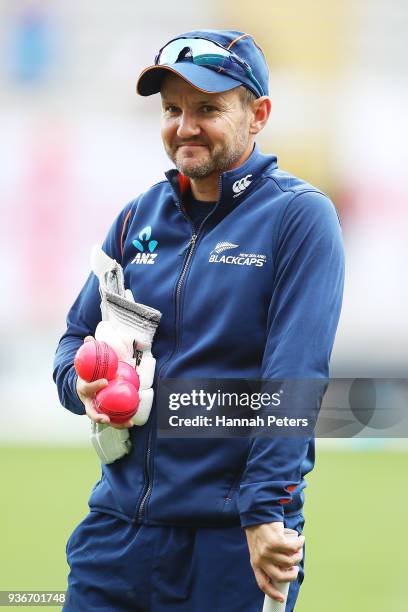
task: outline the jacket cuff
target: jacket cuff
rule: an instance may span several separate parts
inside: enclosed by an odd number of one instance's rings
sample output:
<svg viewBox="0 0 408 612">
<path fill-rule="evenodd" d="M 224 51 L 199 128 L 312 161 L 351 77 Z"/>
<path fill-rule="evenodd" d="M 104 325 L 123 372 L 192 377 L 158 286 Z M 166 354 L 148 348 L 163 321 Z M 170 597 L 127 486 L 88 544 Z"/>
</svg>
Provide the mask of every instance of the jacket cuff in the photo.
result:
<svg viewBox="0 0 408 612">
<path fill-rule="evenodd" d="M 240 515 L 241 526 L 246 527 L 259 524 L 274 522 L 284 522 L 284 505 L 289 504 L 292 500 L 292 491 L 295 491 L 296 485 L 291 485 L 281 482 L 256 482 L 258 483 L 241 484 L 238 497 L 238 507 Z"/>
<path fill-rule="evenodd" d="M 255 509 L 251 511 L 240 513 L 240 517 L 241 527 L 244 528 L 256 525 L 274 522 L 280 522 L 284 523 L 284 513 L 281 504 L 271 504 L 268 508 L 260 509 Z"/>
<path fill-rule="evenodd" d="M 67 375 L 67 379 L 66 383 L 68 387 L 69 391 L 69 400 L 70 405 L 65 406 L 77 414 L 82 415 L 86 414 L 85 406 L 79 397 L 77 391 L 77 381 L 78 377 L 75 370 L 74 366 L 72 366 L 69 371 Z"/>
</svg>

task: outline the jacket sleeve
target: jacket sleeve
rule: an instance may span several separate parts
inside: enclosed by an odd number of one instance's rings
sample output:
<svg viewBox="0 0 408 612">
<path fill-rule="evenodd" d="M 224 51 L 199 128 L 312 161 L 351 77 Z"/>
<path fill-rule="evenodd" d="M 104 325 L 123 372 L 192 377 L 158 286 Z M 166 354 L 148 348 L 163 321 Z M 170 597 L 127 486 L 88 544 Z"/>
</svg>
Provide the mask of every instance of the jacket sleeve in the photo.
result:
<svg viewBox="0 0 408 612">
<path fill-rule="evenodd" d="M 85 408 L 78 396 L 76 390 L 77 376 L 73 365 L 75 353 L 82 344 L 84 338 L 88 335 L 94 335 L 96 327 L 101 319 L 99 285 L 97 277 L 91 272 L 77 298 L 67 314 L 67 328 L 60 340 L 54 358 L 53 378 L 56 384 L 60 401 L 64 407 L 77 414 L 85 414 Z M 125 206 L 112 225 L 102 246 L 103 250 L 121 264 L 121 255 L 120 246 L 125 220 L 134 203 L 133 201 Z"/>
<path fill-rule="evenodd" d="M 322 194 L 310 191 L 296 195 L 288 205 L 282 220 L 275 254 L 275 282 L 268 315 L 267 339 L 262 364 L 262 379 L 324 379 L 329 377 L 329 362 L 341 309 L 344 279 L 344 253 L 340 227 L 336 212 L 330 200 Z M 312 469 L 314 460 L 314 440 L 310 437 L 257 437 L 252 440 L 246 466 L 239 491 L 238 502 L 242 527 L 251 525 L 284 520 L 283 504 L 289 502 L 303 487 L 303 475 Z"/>
</svg>

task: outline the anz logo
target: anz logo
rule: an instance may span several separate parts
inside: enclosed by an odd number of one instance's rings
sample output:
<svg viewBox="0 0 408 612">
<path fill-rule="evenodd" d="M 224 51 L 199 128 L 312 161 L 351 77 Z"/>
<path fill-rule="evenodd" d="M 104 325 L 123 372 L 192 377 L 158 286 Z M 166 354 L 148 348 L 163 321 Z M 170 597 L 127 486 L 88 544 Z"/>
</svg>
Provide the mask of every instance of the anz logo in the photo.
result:
<svg viewBox="0 0 408 612">
<path fill-rule="evenodd" d="M 138 236 L 138 238 L 132 241 L 133 246 L 139 251 L 134 258 L 131 263 L 138 264 L 154 264 L 158 253 L 154 253 L 158 245 L 157 241 L 151 239 L 152 230 L 151 226 L 147 226 L 141 230 Z"/>
</svg>

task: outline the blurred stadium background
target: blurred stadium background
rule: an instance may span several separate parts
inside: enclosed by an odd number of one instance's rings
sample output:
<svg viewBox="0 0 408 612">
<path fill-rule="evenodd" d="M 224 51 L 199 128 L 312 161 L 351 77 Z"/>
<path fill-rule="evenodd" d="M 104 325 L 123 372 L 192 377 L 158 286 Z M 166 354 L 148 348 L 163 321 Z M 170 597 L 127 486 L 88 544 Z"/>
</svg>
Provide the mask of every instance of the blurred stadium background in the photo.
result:
<svg viewBox="0 0 408 612">
<path fill-rule="evenodd" d="M 53 353 L 65 326 L 65 315 L 87 276 L 90 247 L 102 240 L 114 216 L 124 204 L 162 177 L 169 164 L 161 146 L 159 130 L 159 100 L 136 98 L 134 89 L 137 73 L 152 61 L 157 49 L 177 33 L 200 27 L 239 29 L 252 33 L 265 52 L 271 69 L 272 119 L 259 140 L 264 151 L 277 153 L 281 167 L 323 188 L 335 202 L 341 218 L 346 245 L 347 273 L 344 305 L 332 360 L 332 377 L 406 377 L 408 358 L 408 327 L 405 321 L 408 303 L 407 179 L 408 104 L 407 49 L 408 4 L 402 0 L 293 1 L 289 3 L 261 0 L 255 4 L 242 0 L 208 0 L 204 3 L 112 1 L 0 0 L 0 208 L 0 257 L 4 263 L 0 309 L 1 406 L 0 411 L 1 504 L 0 589 L 65 589 L 64 544 L 75 524 L 85 515 L 88 494 L 100 470 L 87 444 L 89 420 L 72 415 L 60 407 L 51 376 Z M 407 609 L 407 593 L 402 573 L 408 559 L 404 527 L 408 497 L 405 486 L 408 463 L 405 440 L 320 441 L 317 467 L 311 476 L 306 509 L 307 576 L 298 607 L 299 612 L 354 611 L 362 612 L 401 612 Z"/>
</svg>

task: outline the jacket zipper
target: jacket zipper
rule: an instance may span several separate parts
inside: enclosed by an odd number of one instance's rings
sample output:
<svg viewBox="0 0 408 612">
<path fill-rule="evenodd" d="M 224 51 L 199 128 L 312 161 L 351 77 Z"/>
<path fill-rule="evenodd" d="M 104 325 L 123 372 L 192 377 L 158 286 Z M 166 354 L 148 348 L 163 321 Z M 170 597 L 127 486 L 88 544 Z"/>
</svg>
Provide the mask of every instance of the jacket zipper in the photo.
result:
<svg viewBox="0 0 408 612">
<path fill-rule="evenodd" d="M 213 210 L 204 218 L 196 233 L 194 227 L 189 218 L 183 211 L 179 202 L 177 202 L 178 208 L 190 225 L 192 229 L 192 236 L 187 246 L 182 251 L 180 255 L 184 254 L 189 249 L 180 275 L 177 283 L 176 290 L 176 342 L 175 347 L 171 355 L 162 366 L 157 376 L 157 381 L 160 377 L 160 372 L 161 374 L 171 358 L 178 349 L 179 341 L 178 327 L 179 309 L 179 299 L 183 282 L 191 260 L 194 251 L 198 236 L 207 219 L 211 216 L 218 206 L 222 192 L 222 181 L 220 176 L 219 181 L 219 199 Z M 153 424 L 149 432 L 147 448 L 146 452 L 145 469 L 147 487 L 139 506 L 138 517 L 140 521 L 143 519 L 144 510 L 152 490 L 152 481 L 150 473 L 150 466 L 151 448 Z"/>
<path fill-rule="evenodd" d="M 189 250 L 181 273 L 177 284 L 176 293 L 176 323 L 177 327 L 176 342 L 175 350 L 176 352 L 179 344 L 179 336 L 178 332 L 179 326 L 180 300 L 179 301 L 182 285 L 191 260 L 195 247 L 197 239 L 198 233 L 201 228 L 199 228 L 197 234 L 193 233 L 190 242 L 188 246 Z"/>
<path fill-rule="evenodd" d="M 147 483 L 147 487 L 140 503 L 138 514 L 138 519 L 142 520 L 143 516 L 143 512 L 147 501 L 151 493 L 152 487 L 152 480 L 150 476 L 150 464 L 151 450 L 152 432 L 153 424 L 149 432 L 145 464 L 145 471 Z M 189 247 L 189 251 L 182 269 L 176 288 L 176 321 L 178 321 L 179 312 L 178 305 L 179 297 L 183 281 L 193 253 L 197 236 L 194 232 L 185 250 Z M 178 336 L 176 342 L 176 350 L 178 345 Z"/>
<path fill-rule="evenodd" d="M 180 203 L 177 201 L 177 207 L 190 226 L 192 234 L 187 246 L 178 254 L 186 256 L 184 262 L 176 287 L 176 293 L 175 297 L 176 305 L 176 339 L 175 346 L 169 358 L 163 363 L 157 376 L 158 380 L 161 374 L 173 355 L 177 350 L 179 342 L 178 333 L 179 302 L 179 299 L 183 282 L 190 263 L 197 239 L 199 233 L 205 221 L 205 218 L 196 233 L 196 231 L 190 219 L 184 212 Z"/>
<path fill-rule="evenodd" d="M 190 241 L 186 246 L 178 255 L 183 255 L 189 250 L 176 287 L 176 324 L 177 328 L 176 343 L 174 349 L 168 359 L 162 365 L 157 377 L 158 380 L 172 357 L 176 353 L 179 344 L 178 331 L 179 303 L 179 298 L 183 282 L 192 257 L 193 252 L 199 236 L 202 229 L 208 219 L 215 211 L 218 207 L 222 196 L 222 179 L 220 175 L 218 183 L 219 191 L 219 198 L 212 211 L 205 217 L 196 231 L 189 217 L 184 212 L 180 203 L 181 202 L 177 202 L 178 209 L 192 228 L 192 235 Z"/>
<path fill-rule="evenodd" d="M 140 503 L 138 514 L 138 519 L 142 521 L 144 507 L 149 496 L 152 488 L 152 482 L 150 476 L 150 472 L 149 468 L 151 451 L 152 427 L 149 432 L 147 448 L 145 462 L 145 474 L 148 485 L 145 493 Z"/>
</svg>

